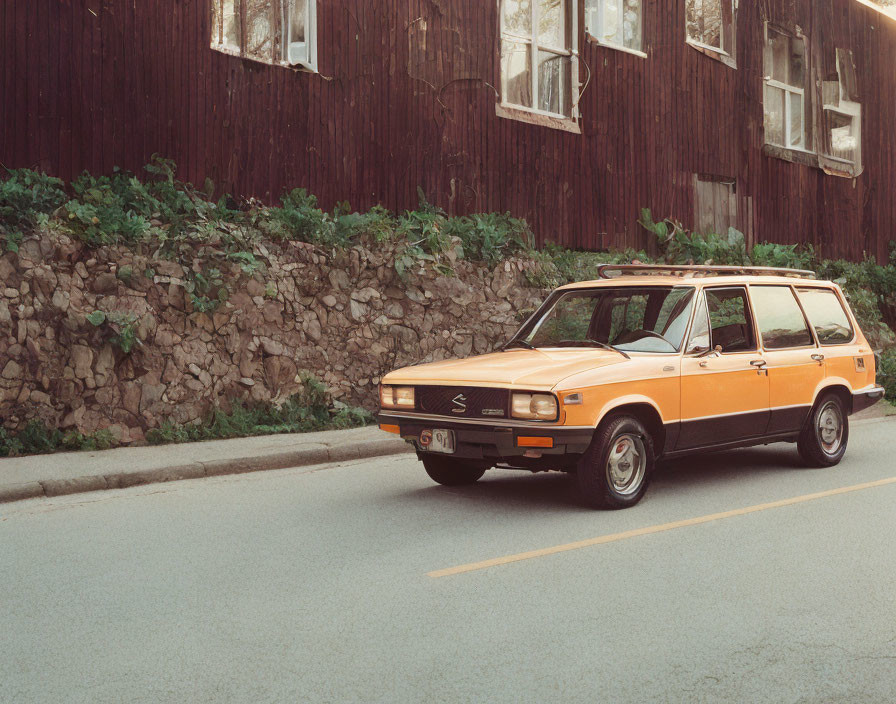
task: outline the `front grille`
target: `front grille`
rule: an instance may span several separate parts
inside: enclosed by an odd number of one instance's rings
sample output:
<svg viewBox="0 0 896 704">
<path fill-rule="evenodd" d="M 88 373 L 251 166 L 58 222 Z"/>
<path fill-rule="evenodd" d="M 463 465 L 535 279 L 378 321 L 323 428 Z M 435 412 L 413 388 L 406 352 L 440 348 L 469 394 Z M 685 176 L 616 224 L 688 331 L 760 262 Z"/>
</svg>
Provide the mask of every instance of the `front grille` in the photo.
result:
<svg viewBox="0 0 896 704">
<path fill-rule="evenodd" d="M 459 418 L 507 418 L 509 414 L 509 391 L 502 389 L 471 387 L 421 386 L 416 389 L 418 410 L 422 412 Z"/>
</svg>

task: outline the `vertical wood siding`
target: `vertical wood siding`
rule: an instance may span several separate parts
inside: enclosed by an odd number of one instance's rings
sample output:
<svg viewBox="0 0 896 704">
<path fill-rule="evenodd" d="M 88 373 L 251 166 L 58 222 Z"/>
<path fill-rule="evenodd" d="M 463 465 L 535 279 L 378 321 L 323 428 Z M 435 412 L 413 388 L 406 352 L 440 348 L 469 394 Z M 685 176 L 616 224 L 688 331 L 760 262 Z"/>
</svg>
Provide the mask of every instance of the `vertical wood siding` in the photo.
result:
<svg viewBox="0 0 896 704">
<path fill-rule="evenodd" d="M 645 247 L 649 239 L 636 223 L 641 207 L 694 224 L 694 173 L 736 178 L 742 221 L 751 223 L 755 241 L 808 242 L 830 257 L 886 256 L 896 218 L 896 23 L 851 0 L 752 0 L 740 3 L 736 71 L 685 45 L 684 0 L 645 0 L 645 59 L 581 41 L 582 78 L 591 77 L 580 104 L 583 134 L 577 135 L 495 116 L 499 45 L 497 0 L 318 0 L 320 74 L 263 65 L 211 51 L 209 0 L 4 0 L 0 7 L 0 163 L 10 167 L 31 166 L 69 179 L 83 170 L 106 173 L 116 166 L 138 172 L 154 152 L 175 159 L 183 178 L 202 185 L 209 177 L 219 190 L 275 201 L 285 188 L 304 186 L 318 195 L 324 208 L 346 200 L 359 209 L 380 203 L 396 211 L 417 205 L 417 188 L 452 213 L 498 210 L 528 219 L 540 238 L 587 250 L 619 246 Z M 864 174 L 852 180 L 763 155 L 762 38 L 765 18 L 800 25 L 810 40 L 811 61 L 831 65 L 836 47 L 853 50 L 863 108 Z"/>
</svg>

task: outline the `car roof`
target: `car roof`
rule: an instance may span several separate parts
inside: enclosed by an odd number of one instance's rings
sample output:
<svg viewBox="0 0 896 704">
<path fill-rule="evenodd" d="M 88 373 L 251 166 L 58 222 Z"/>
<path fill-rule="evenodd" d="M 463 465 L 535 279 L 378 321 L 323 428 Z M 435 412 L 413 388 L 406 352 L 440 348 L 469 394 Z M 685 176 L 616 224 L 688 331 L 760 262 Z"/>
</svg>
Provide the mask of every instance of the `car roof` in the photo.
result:
<svg viewBox="0 0 896 704">
<path fill-rule="evenodd" d="M 698 287 L 751 284 L 756 285 L 769 284 L 832 288 L 837 285 L 827 281 L 785 276 L 728 275 L 714 276 L 673 275 L 657 274 L 656 275 L 624 276 L 572 283 L 561 287 L 557 290 L 570 290 L 612 287 L 679 286 L 698 286 Z"/>
</svg>

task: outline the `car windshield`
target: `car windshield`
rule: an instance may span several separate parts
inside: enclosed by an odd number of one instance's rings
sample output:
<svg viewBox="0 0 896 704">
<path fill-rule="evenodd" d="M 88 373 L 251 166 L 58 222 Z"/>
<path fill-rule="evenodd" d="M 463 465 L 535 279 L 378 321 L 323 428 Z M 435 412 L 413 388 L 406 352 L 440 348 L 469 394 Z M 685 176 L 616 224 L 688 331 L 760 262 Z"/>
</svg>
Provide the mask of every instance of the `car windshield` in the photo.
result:
<svg viewBox="0 0 896 704">
<path fill-rule="evenodd" d="M 690 287 L 623 287 L 562 292 L 540 316 L 528 323 L 513 340 L 520 345 L 535 348 L 558 347 L 600 347 L 609 346 L 623 352 L 673 353 L 681 349 L 694 302 L 694 289 Z"/>
</svg>

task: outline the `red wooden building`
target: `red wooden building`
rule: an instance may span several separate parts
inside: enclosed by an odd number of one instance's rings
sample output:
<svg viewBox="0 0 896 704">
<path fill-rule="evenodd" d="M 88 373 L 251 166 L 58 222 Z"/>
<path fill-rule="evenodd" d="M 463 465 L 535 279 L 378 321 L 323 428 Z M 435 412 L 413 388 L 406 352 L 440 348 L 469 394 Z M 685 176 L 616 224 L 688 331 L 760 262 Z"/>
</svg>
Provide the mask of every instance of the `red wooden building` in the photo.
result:
<svg viewBox="0 0 896 704">
<path fill-rule="evenodd" d="M 286 187 L 306 186 L 327 207 L 345 199 L 358 209 L 380 203 L 394 210 L 416 206 L 419 186 L 431 200 L 452 212 L 504 210 L 528 219 L 540 238 L 586 249 L 645 245 L 647 238 L 636 222 L 642 206 L 701 230 L 738 227 L 756 241 L 813 242 L 826 256 L 885 256 L 896 218 L 896 150 L 890 130 L 896 128 L 896 21 L 854 0 L 155 0 L 5 0 L 0 6 L 0 163 L 9 167 L 32 166 L 68 179 L 84 169 L 99 173 L 117 166 L 137 171 L 155 152 L 176 160 L 183 178 L 201 184 L 210 177 L 219 189 L 274 201 Z"/>
</svg>

